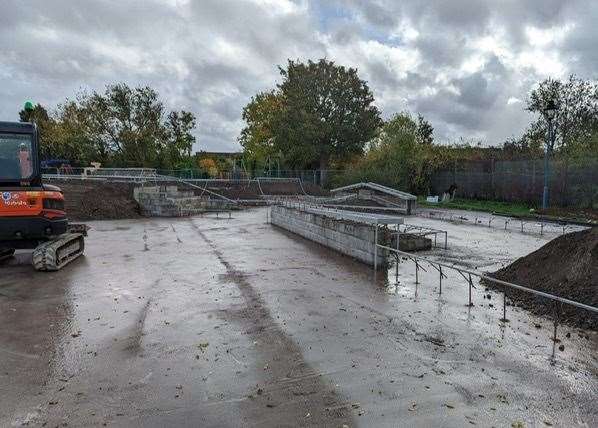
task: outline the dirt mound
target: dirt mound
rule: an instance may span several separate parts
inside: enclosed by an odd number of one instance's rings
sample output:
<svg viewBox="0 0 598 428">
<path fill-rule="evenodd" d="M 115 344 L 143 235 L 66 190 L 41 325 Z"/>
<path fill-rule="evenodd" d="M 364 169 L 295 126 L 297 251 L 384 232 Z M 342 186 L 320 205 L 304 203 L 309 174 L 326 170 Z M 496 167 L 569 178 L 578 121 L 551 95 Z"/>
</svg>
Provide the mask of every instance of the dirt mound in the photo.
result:
<svg viewBox="0 0 598 428">
<path fill-rule="evenodd" d="M 493 277 L 549 293 L 592 306 L 598 307 L 598 226 L 583 231 L 566 234 L 555 239 L 534 252 L 517 260 L 510 265 L 495 272 Z M 548 299 L 523 292 L 508 291 L 508 296 L 521 306 L 526 308 L 539 315 L 554 315 L 555 304 Z M 588 311 L 563 304 L 560 319 L 565 322 L 578 326 L 586 328 L 598 329 L 598 315 L 594 315 Z"/>
<path fill-rule="evenodd" d="M 140 217 L 138 204 L 133 197 L 134 184 L 130 183 L 109 183 L 101 181 L 93 181 L 89 180 L 83 181 L 62 181 L 52 180 L 47 183 L 59 186 L 62 190 L 65 196 L 66 201 L 65 205 L 69 219 L 76 221 L 116 219 L 136 218 Z"/>
</svg>

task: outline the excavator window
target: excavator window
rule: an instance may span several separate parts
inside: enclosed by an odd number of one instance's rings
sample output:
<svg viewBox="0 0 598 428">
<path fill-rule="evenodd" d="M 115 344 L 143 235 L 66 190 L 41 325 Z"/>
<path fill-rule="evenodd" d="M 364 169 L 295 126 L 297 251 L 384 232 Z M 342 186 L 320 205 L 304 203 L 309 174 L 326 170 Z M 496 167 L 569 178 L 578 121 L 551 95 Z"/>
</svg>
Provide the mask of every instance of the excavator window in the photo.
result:
<svg viewBox="0 0 598 428">
<path fill-rule="evenodd" d="M 33 169 L 32 148 L 32 136 L 27 134 L 5 133 L 0 133 L 0 180 L 4 180 L 8 181 L 12 180 L 16 181 L 30 179 L 34 173 Z"/>
</svg>

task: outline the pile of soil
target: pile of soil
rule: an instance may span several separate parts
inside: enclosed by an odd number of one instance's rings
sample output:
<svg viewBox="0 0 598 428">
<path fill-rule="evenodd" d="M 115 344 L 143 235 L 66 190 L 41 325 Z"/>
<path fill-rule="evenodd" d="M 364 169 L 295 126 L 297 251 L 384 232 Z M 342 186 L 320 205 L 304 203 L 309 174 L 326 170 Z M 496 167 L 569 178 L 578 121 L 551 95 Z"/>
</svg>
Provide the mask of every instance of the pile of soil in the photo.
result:
<svg viewBox="0 0 598 428">
<path fill-rule="evenodd" d="M 582 231 L 563 235 L 551 241 L 536 251 L 493 273 L 493 277 L 552 294 L 598 308 L 598 226 Z M 554 316 L 555 306 L 552 300 L 520 291 L 509 290 L 508 295 L 515 303 L 539 315 Z M 564 304 L 560 307 L 560 321 L 580 327 L 598 330 L 598 315 L 583 309 Z"/>
<path fill-rule="evenodd" d="M 140 217 L 138 205 L 133 196 L 134 183 L 118 183 L 88 180 L 82 181 L 81 180 L 63 181 L 53 180 L 47 183 L 59 186 L 62 190 L 66 200 L 65 205 L 69 219 L 77 221 L 119 219 L 138 218 Z"/>
</svg>

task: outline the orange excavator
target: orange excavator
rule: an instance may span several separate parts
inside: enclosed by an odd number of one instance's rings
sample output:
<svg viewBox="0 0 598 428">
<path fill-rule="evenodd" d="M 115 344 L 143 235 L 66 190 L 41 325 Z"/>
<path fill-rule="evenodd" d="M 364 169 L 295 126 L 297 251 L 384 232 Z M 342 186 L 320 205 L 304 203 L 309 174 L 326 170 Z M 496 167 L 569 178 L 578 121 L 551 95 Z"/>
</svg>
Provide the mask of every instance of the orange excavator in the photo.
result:
<svg viewBox="0 0 598 428">
<path fill-rule="evenodd" d="M 11 258 L 16 250 L 33 250 L 32 261 L 35 269 L 41 271 L 57 271 L 84 253 L 84 238 L 87 229 L 85 225 L 69 225 L 64 205 L 64 195 L 59 187 L 43 183 L 39 155 L 39 140 L 38 129 L 35 123 L 23 122 L 0 122 L 0 261 Z M 25 109 L 33 108 L 29 102 Z"/>
</svg>

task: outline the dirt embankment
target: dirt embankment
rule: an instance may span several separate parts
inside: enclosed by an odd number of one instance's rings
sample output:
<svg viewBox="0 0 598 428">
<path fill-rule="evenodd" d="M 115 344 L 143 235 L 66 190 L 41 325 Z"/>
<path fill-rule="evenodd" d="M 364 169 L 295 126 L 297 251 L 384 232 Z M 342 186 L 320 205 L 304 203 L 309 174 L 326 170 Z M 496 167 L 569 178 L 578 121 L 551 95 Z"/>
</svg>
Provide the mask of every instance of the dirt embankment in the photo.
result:
<svg viewBox="0 0 598 428">
<path fill-rule="evenodd" d="M 65 205 L 69 219 L 76 221 L 96 220 L 119 219 L 136 218 L 140 217 L 138 204 L 133 197 L 134 184 L 130 183 L 109 183 L 101 181 L 94 181 L 90 180 L 82 181 L 78 180 L 66 181 L 61 181 L 53 180 L 47 183 L 59 186 L 62 190 L 65 196 L 66 201 Z"/>
<path fill-rule="evenodd" d="M 121 183 L 90 180 L 52 180 L 47 183 L 59 186 L 64 191 L 67 212 L 70 219 L 76 221 L 118 219 L 136 218 L 140 217 L 138 205 L 133 196 L 134 183 Z M 211 182 L 207 185 L 207 189 L 234 200 L 256 200 L 261 198 L 260 187 L 256 181 L 235 183 Z M 264 193 L 275 195 L 303 195 L 299 182 L 262 183 Z M 306 192 L 311 195 L 324 195 L 328 193 L 316 185 L 308 184 L 303 184 Z M 182 190 L 193 190 L 196 195 L 204 193 L 199 189 L 175 182 L 161 182 L 160 185 L 176 185 Z"/>
<path fill-rule="evenodd" d="M 598 307 L 598 226 L 584 231 L 571 233 L 561 236 L 548 243 L 536 251 L 495 272 L 492 276 L 507 281 L 539 290 L 592 306 Z M 523 292 L 508 291 L 508 295 L 518 304 L 537 314 L 553 316 L 555 309 L 555 304 L 548 299 Z M 598 330 L 598 314 L 594 314 L 586 310 L 562 304 L 560 310 L 560 320 L 580 327 Z"/>
</svg>

